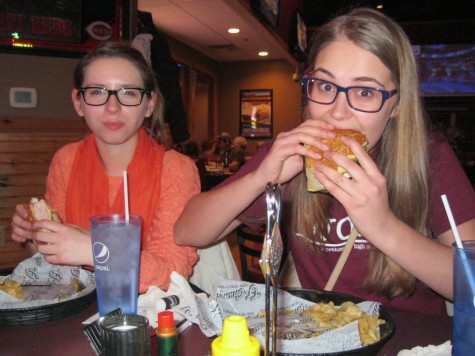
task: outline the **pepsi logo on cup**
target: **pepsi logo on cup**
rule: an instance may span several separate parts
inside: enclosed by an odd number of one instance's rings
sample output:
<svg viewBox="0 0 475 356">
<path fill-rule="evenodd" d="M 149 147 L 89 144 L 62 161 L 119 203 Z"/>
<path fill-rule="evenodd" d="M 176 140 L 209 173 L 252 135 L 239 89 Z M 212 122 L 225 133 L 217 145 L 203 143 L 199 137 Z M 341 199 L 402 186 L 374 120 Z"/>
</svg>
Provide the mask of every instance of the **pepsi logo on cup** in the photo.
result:
<svg viewBox="0 0 475 356">
<path fill-rule="evenodd" d="M 107 262 L 110 256 L 110 252 L 107 246 L 101 242 L 97 242 L 93 244 L 93 255 L 95 262 L 99 264 L 103 264 Z"/>
</svg>

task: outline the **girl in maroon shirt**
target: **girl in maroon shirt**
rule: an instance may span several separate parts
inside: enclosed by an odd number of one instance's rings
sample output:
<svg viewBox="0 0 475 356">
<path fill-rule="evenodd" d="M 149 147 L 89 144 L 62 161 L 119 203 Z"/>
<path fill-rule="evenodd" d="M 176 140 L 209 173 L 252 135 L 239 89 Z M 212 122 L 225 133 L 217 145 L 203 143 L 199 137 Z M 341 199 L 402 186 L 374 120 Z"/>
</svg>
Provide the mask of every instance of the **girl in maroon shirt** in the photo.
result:
<svg viewBox="0 0 475 356">
<path fill-rule="evenodd" d="M 429 134 L 419 93 L 416 64 L 409 40 L 399 25 L 378 11 L 360 8 L 337 18 L 320 28 L 313 40 L 309 54 L 310 66 L 302 81 L 309 102 L 306 108 L 307 120 L 291 131 L 280 133 L 272 144 L 257 155 L 253 163 L 246 165 L 233 177 L 214 190 L 192 197 L 175 226 L 175 241 L 180 244 L 204 245 L 225 236 L 242 222 L 249 224 L 265 217 L 265 206 L 262 197 L 268 182 L 284 184 L 283 229 L 286 233 L 288 246 L 293 255 L 297 272 L 303 287 L 320 289 L 324 287 L 353 227 L 359 234 L 334 290 L 379 301 L 392 308 L 430 313 L 444 313 L 444 299 L 453 299 L 452 246 L 454 235 L 443 212 L 440 195 L 445 193 L 452 206 L 462 239 L 475 239 L 475 193 L 448 144 Z M 369 143 L 367 152 L 353 139 L 341 138 L 355 154 L 359 164 L 329 149 L 321 140 L 334 137 L 335 128 L 356 130 L 365 134 Z M 315 159 L 315 176 L 330 194 L 308 193 L 303 172 L 303 156 Z M 319 162 L 323 155 L 350 173 L 352 180 Z M 304 145 L 315 146 L 324 152 L 321 156 Z"/>
</svg>

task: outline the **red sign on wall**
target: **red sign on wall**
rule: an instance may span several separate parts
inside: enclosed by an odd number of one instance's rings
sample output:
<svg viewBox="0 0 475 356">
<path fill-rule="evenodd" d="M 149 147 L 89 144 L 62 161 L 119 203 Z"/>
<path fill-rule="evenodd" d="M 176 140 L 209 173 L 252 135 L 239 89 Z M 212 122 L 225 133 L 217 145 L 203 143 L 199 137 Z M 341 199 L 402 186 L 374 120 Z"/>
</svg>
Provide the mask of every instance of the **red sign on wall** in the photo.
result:
<svg viewBox="0 0 475 356">
<path fill-rule="evenodd" d="M 18 0 L 0 0 L 0 51 L 39 54 L 55 55 L 59 54 L 72 56 L 81 55 L 102 41 L 111 40 L 118 40 L 124 37 L 124 30 L 129 24 L 128 12 L 122 9 L 128 9 L 129 1 L 123 0 Z"/>
</svg>

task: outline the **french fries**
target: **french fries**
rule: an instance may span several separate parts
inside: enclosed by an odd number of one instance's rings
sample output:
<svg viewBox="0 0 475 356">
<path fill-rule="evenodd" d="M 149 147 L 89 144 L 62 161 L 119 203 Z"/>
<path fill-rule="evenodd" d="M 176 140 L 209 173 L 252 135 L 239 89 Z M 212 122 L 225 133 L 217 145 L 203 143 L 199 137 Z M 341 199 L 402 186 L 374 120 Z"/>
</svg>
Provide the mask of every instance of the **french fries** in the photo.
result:
<svg viewBox="0 0 475 356">
<path fill-rule="evenodd" d="M 288 309 L 279 310 L 279 315 L 297 315 L 306 318 L 305 322 L 298 323 L 291 325 L 279 325 L 277 329 L 277 337 L 281 339 L 296 339 L 316 337 L 326 330 L 338 328 L 358 320 L 358 328 L 361 344 L 366 345 L 372 344 L 380 340 L 379 326 L 386 322 L 378 316 L 369 316 L 355 303 L 348 301 L 343 303 L 339 306 L 335 306 L 333 302 L 331 301 L 327 303 L 318 303 L 303 311 L 298 312 Z M 262 311 L 257 314 L 257 317 L 264 317 L 265 313 Z"/>
<path fill-rule="evenodd" d="M 16 298 L 21 299 L 23 298 L 23 290 L 20 283 L 16 281 L 12 280 L 9 280 L 6 284 L 2 279 L 0 282 L 0 290 Z"/>
<path fill-rule="evenodd" d="M 371 344 L 380 340 L 380 336 L 378 330 L 379 325 L 385 324 L 385 321 L 376 316 L 370 316 L 363 312 L 359 306 L 352 302 L 343 302 L 338 308 L 334 306 L 333 302 L 316 304 L 302 312 L 301 314 L 309 316 L 317 322 L 319 328 L 327 328 L 332 329 L 337 328 L 358 320 L 358 327 L 361 343 L 364 345 Z"/>
<path fill-rule="evenodd" d="M 360 336 L 361 343 L 365 345 L 374 343 L 380 340 L 380 336 L 378 330 L 379 325 L 384 324 L 384 320 L 380 319 L 376 316 L 371 316 L 365 315 L 365 317 L 361 318 L 358 323 L 358 327 Z"/>
</svg>

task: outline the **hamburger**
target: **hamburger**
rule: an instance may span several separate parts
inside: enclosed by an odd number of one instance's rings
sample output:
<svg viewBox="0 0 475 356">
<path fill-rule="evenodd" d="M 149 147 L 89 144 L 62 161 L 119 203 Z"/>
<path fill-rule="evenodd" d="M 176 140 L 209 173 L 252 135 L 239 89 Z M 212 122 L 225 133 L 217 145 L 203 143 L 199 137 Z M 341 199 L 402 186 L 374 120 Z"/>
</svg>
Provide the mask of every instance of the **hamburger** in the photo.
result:
<svg viewBox="0 0 475 356">
<path fill-rule="evenodd" d="M 31 222 L 42 220 L 51 220 L 57 222 L 61 222 L 59 216 L 55 210 L 49 206 L 49 204 L 43 199 L 39 199 L 32 197 L 28 206 L 28 214 L 29 212 L 28 220 Z M 38 229 L 41 231 L 49 231 L 46 229 Z M 33 240 L 34 244 L 37 242 Z"/>
<path fill-rule="evenodd" d="M 28 206 L 29 214 L 29 220 L 33 222 L 33 221 L 46 220 L 50 220 L 58 222 L 61 222 L 59 216 L 54 209 L 50 207 L 48 203 L 43 199 L 31 198 L 30 202 Z"/>
<path fill-rule="evenodd" d="M 366 136 L 362 133 L 358 131 L 349 129 L 338 129 L 334 131 L 336 133 L 336 137 L 332 139 L 322 139 L 322 142 L 328 145 L 331 151 L 340 153 L 347 156 L 350 159 L 357 162 L 356 156 L 353 153 L 350 148 L 341 141 L 341 137 L 344 136 L 355 139 L 365 150 L 368 144 Z M 314 175 L 315 171 L 314 164 L 316 160 L 305 155 L 305 172 L 307 180 L 307 188 L 309 192 L 315 192 L 324 190 L 323 186 Z M 351 178 L 348 172 L 331 160 L 327 158 L 322 158 L 321 162 L 327 166 L 334 169 L 341 174 L 345 175 L 347 178 Z M 322 151 L 312 146 L 304 145 L 317 153 L 322 154 Z"/>
</svg>

